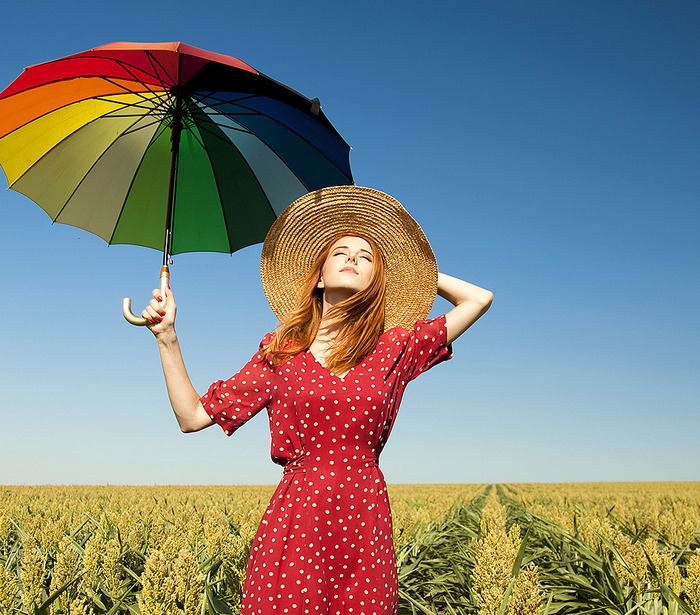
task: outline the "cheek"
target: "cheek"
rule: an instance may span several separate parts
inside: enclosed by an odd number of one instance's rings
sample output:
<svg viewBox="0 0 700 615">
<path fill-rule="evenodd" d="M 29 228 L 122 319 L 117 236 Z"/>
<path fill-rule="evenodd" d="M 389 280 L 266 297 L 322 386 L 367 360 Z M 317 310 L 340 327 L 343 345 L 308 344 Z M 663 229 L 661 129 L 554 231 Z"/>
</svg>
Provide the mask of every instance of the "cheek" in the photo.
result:
<svg viewBox="0 0 700 615">
<path fill-rule="evenodd" d="M 320 281 L 331 277 L 333 272 L 333 267 L 332 258 L 329 257 L 324 264 L 321 269 L 320 274 Z"/>
</svg>

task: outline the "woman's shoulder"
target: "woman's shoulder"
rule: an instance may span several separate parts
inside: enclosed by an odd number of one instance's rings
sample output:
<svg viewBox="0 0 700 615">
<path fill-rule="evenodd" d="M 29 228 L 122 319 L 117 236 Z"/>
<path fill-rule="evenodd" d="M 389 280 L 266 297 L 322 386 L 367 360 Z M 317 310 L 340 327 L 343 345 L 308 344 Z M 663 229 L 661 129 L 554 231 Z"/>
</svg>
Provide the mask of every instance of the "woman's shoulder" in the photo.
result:
<svg viewBox="0 0 700 615">
<path fill-rule="evenodd" d="M 415 324 L 413 330 L 402 326 L 396 326 L 387 330 L 380 335 L 377 346 L 380 347 L 405 347 L 406 345 L 415 334 Z"/>
<path fill-rule="evenodd" d="M 400 342 L 406 339 L 410 336 L 412 332 L 405 328 L 400 326 L 396 326 L 383 332 L 379 338 L 379 343 L 393 343 Z"/>
<path fill-rule="evenodd" d="M 384 332 L 380 337 L 380 341 L 404 341 L 420 333 L 427 331 L 431 331 L 434 329 L 442 329 L 445 325 L 445 316 L 443 315 L 430 319 L 424 319 L 416 321 L 411 329 L 400 326 L 394 327 Z"/>
<path fill-rule="evenodd" d="M 264 352 L 265 348 L 266 348 L 271 344 L 275 337 L 276 333 L 273 331 L 265 334 L 261 340 L 257 352 L 252 359 L 260 362 L 264 362 L 271 366 L 271 363 L 268 356 L 267 352 Z"/>
<path fill-rule="evenodd" d="M 276 331 L 272 331 L 265 334 L 262 339 L 259 346 L 261 349 L 267 346 L 272 342 L 276 335 Z"/>
</svg>

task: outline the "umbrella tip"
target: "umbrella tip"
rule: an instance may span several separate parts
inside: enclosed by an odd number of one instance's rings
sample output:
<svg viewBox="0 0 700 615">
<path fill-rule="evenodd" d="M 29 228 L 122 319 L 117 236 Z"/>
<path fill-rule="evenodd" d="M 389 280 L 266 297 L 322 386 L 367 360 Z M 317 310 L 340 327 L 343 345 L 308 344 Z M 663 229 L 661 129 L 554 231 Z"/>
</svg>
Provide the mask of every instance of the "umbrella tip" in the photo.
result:
<svg viewBox="0 0 700 615">
<path fill-rule="evenodd" d="M 310 110 L 312 114 L 317 115 L 320 113 L 321 107 L 319 98 L 315 97 L 317 98 L 312 99 L 311 102 L 311 106 Z"/>
</svg>

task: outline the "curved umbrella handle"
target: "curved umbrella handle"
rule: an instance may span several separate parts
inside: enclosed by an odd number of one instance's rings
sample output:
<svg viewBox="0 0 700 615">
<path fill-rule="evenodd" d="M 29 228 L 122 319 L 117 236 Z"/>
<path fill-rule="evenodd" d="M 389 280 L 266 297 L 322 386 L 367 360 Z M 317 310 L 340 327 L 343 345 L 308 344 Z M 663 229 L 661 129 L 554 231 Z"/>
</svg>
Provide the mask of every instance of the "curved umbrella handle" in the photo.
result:
<svg viewBox="0 0 700 615">
<path fill-rule="evenodd" d="M 129 298 L 124 298 L 122 302 L 122 312 L 125 319 L 131 324 L 137 326 L 145 326 L 153 323 L 144 318 L 133 314 L 131 310 L 131 304 L 132 300 Z M 167 288 L 169 284 L 169 269 L 167 266 L 163 266 L 160 275 L 160 289 L 161 297 L 165 297 Z M 166 299 L 159 305 L 163 306 Z"/>
</svg>

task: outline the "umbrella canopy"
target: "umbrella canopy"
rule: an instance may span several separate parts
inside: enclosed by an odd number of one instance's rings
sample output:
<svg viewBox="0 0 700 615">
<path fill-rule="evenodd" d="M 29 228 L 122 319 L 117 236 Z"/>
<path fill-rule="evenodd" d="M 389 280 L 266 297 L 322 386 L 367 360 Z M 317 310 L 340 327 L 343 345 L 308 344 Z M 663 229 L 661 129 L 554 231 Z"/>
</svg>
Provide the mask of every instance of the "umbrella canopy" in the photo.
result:
<svg viewBox="0 0 700 615">
<path fill-rule="evenodd" d="M 90 231 L 111 244 L 135 244 L 164 250 L 166 262 L 169 254 L 196 251 L 230 252 L 263 240 L 272 221 L 289 204 L 304 193 L 327 186 L 353 183 L 349 163 L 349 147 L 323 114 L 317 99 L 311 100 L 266 76 L 240 60 L 178 43 L 114 43 L 26 69 L 0 96 L 0 162 L 11 188 L 37 202 L 53 220 Z"/>
</svg>

